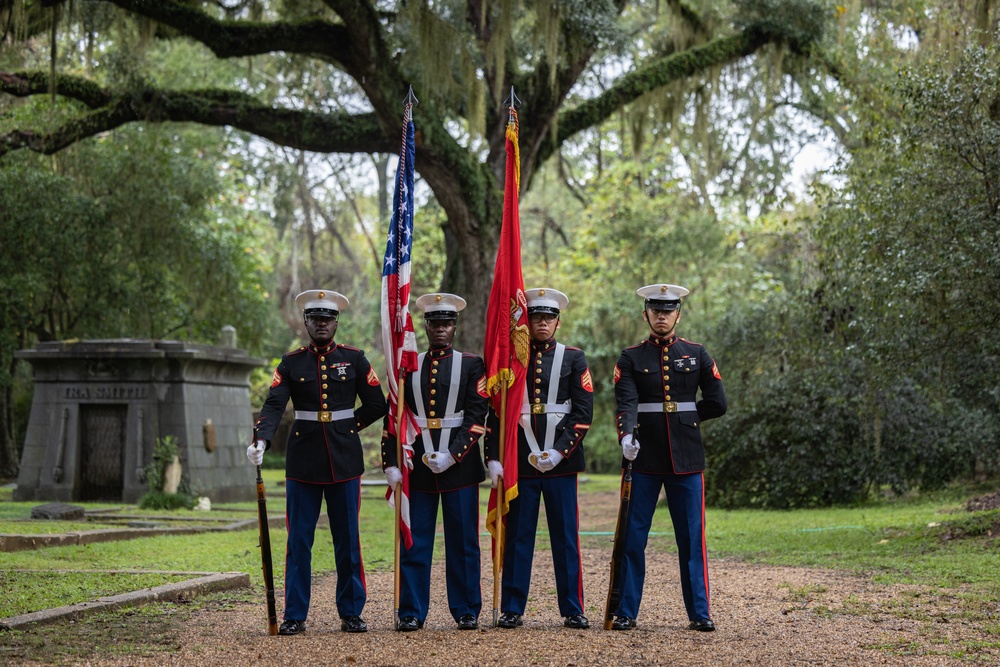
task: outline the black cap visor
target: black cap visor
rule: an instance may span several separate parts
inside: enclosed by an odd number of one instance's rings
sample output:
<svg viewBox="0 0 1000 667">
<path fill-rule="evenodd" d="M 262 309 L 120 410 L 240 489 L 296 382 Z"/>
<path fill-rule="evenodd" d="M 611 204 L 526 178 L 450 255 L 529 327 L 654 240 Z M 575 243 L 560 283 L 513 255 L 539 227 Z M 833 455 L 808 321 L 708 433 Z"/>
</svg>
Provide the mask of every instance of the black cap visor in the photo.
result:
<svg viewBox="0 0 1000 667">
<path fill-rule="evenodd" d="M 424 317 L 425 321 L 429 321 L 452 320 L 457 321 L 458 313 L 452 310 L 439 310 L 435 311 L 429 311 L 425 312 Z"/>
<path fill-rule="evenodd" d="M 671 311 L 677 310 L 680 306 L 680 300 L 670 300 L 648 299 L 645 302 L 645 307 L 656 310 Z"/>
<path fill-rule="evenodd" d="M 326 308 L 309 308 L 304 310 L 303 317 L 317 317 L 334 318 L 338 317 L 338 311 Z"/>
</svg>

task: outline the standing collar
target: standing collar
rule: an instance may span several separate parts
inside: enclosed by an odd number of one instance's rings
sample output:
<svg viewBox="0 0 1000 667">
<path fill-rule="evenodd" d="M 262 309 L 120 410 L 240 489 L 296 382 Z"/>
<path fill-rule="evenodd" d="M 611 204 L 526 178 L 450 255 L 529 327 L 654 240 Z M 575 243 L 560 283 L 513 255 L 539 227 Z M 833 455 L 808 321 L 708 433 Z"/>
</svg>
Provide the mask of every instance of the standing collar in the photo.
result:
<svg viewBox="0 0 1000 667">
<path fill-rule="evenodd" d="M 547 351 L 554 348 L 556 344 L 554 335 L 545 341 L 538 341 L 534 339 L 531 339 L 531 348 L 535 351 Z"/>
<path fill-rule="evenodd" d="M 308 347 L 310 351 L 316 354 L 321 355 L 329 354 L 336 349 L 337 345 L 335 341 L 331 340 L 327 345 L 323 346 L 318 346 L 311 342 Z"/>
<path fill-rule="evenodd" d="M 449 345 L 443 348 L 437 349 L 429 349 L 426 355 L 433 359 L 438 359 L 446 357 L 451 355 L 454 352 L 453 345 L 449 344 Z"/>
<path fill-rule="evenodd" d="M 676 333 L 666 338 L 659 337 L 652 333 L 651 332 L 647 340 L 651 343 L 659 347 L 664 347 L 672 345 L 677 341 Z"/>
</svg>

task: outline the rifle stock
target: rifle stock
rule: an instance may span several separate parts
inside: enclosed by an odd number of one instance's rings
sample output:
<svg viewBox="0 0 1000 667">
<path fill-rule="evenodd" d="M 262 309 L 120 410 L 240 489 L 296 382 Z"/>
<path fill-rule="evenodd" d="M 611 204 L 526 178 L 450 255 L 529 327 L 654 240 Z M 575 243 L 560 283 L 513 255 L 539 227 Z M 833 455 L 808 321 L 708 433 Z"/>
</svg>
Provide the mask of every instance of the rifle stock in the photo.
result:
<svg viewBox="0 0 1000 667">
<path fill-rule="evenodd" d="M 266 504 L 265 489 L 260 466 L 256 466 L 256 477 L 258 508 L 259 535 L 262 563 L 262 569 L 266 593 L 268 624 L 268 631 L 270 635 L 278 635 L 278 628 L 276 612 L 275 591 L 273 576 L 273 570 L 268 518 Z M 257 432 L 254 428 L 253 441 L 257 441 Z"/>
<path fill-rule="evenodd" d="M 613 545 L 610 572 L 610 580 L 604 616 L 604 630 L 611 630 L 615 611 L 619 604 L 620 598 L 622 561 L 624 556 L 625 538 L 628 525 L 630 505 L 632 461 L 629 461 L 624 474 L 621 490 L 621 497 Z"/>
</svg>

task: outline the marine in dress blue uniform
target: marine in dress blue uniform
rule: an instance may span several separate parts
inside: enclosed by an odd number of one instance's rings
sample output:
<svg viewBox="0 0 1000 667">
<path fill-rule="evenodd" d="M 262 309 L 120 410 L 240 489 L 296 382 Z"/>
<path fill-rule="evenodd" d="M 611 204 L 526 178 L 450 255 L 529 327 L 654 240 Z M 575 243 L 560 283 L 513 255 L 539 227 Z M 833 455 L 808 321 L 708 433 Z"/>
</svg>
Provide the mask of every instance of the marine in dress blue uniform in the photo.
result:
<svg viewBox="0 0 1000 667">
<path fill-rule="evenodd" d="M 443 513 L 446 568 L 446 587 L 450 613 L 461 630 L 476 630 L 482 606 L 479 531 L 479 485 L 485 478 L 479 441 L 484 432 L 488 403 L 484 362 L 479 356 L 457 351 L 452 347 L 459 313 L 466 305 L 465 299 L 452 294 L 436 293 L 420 296 L 415 304 L 423 312 L 429 349 L 418 357 L 418 371 L 407 376 L 404 388 L 406 401 L 420 429 L 414 447 L 413 467 L 409 479 L 410 527 L 413 543 L 411 548 L 400 547 L 400 590 L 398 631 L 414 631 L 423 627 L 429 608 L 431 567 L 439 502 Z M 399 475 L 395 436 L 383 430 L 382 466 L 390 480 Z"/>
<path fill-rule="evenodd" d="M 720 373 L 712 357 L 702 345 L 678 338 L 674 330 L 680 318 L 681 299 L 689 293 L 688 289 L 667 283 L 642 286 L 636 293 L 645 299 L 643 317 L 652 331 L 646 340 L 622 351 L 614 370 L 618 437 L 623 447 L 623 468 L 632 460 L 631 510 L 625 538 L 620 601 L 612 627 L 617 630 L 630 630 L 636 625 L 645 576 L 645 548 L 660 489 L 664 488 L 677 544 L 683 598 L 691 630 L 708 631 L 716 629 L 711 616 L 704 525 L 704 480 L 705 454 L 700 428 L 703 421 L 725 415 L 727 404 Z M 638 435 L 633 437 L 634 426 L 638 425 Z"/>
<path fill-rule="evenodd" d="M 584 612 L 583 582 L 580 549 L 577 476 L 585 467 L 583 441 L 591 425 L 593 409 L 593 386 L 584 351 L 555 342 L 555 335 L 560 323 L 560 314 L 569 302 L 566 294 L 550 288 L 530 288 L 526 293 L 531 350 L 524 403 L 517 435 L 518 459 L 518 496 L 511 501 L 506 520 L 506 537 L 502 578 L 501 613 L 497 623 L 500 628 L 514 628 L 521 625 L 528 597 L 540 503 L 544 501 L 556 581 L 558 606 L 566 628 L 583 629 L 590 627 Z M 494 482 L 504 471 L 499 457 L 498 416 L 491 410 L 485 443 L 486 458 Z"/>
<path fill-rule="evenodd" d="M 288 531 L 286 554 L 284 620 L 278 634 L 297 634 L 304 630 L 310 602 L 311 552 L 322 502 L 325 497 L 335 554 L 337 575 L 336 604 L 344 632 L 364 632 L 368 628 L 361 615 L 366 599 L 366 585 L 359 534 L 360 478 L 364 470 L 363 453 L 358 431 L 384 417 L 388 409 L 377 375 L 362 350 L 333 342 L 340 313 L 350 304 L 345 296 L 329 290 L 309 290 L 296 296 L 296 304 L 301 308 L 311 343 L 284 355 L 273 374 L 270 391 L 256 424 L 257 436 L 268 448 L 290 398 L 296 413 L 286 447 L 286 520 Z"/>
</svg>

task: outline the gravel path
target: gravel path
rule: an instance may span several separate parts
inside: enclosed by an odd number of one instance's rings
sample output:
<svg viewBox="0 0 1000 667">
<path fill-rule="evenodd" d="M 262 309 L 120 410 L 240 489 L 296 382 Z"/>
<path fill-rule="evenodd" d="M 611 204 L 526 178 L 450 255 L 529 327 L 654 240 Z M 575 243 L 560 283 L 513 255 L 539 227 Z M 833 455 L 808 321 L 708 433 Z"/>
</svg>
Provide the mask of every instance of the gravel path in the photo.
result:
<svg viewBox="0 0 1000 667">
<path fill-rule="evenodd" d="M 410 665 L 709 665 L 1000 665 L 1000 648 L 980 648 L 962 658 L 948 657 L 966 648 L 965 642 L 998 642 L 981 628 L 968 623 L 948 609 L 945 597 L 913 587 L 877 585 L 864 578 L 831 571 L 761 566 L 717 559 L 710 562 L 714 616 L 719 629 L 712 634 L 687 631 L 676 568 L 676 555 L 665 554 L 651 558 L 638 629 L 627 633 L 601 630 L 601 618 L 606 592 L 609 551 L 590 548 L 584 552 L 584 583 L 591 630 L 575 631 L 562 628 L 556 605 L 551 562 L 547 551 L 538 552 L 524 628 L 512 630 L 485 628 L 475 632 L 458 632 L 446 608 L 443 564 L 435 563 L 430 613 L 424 629 L 410 634 L 392 631 L 392 574 L 380 572 L 368 575 L 369 599 L 365 614 L 370 632 L 354 635 L 340 632 L 334 602 L 335 577 L 316 580 L 307 632 L 295 637 L 267 636 L 263 604 L 216 605 L 201 611 L 181 627 L 177 652 L 101 662 L 106 665 Z M 492 587 L 487 543 L 484 539 L 483 621 L 492 619 Z M 895 616 L 900 600 L 906 600 L 907 618 Z"/>
</svg>

